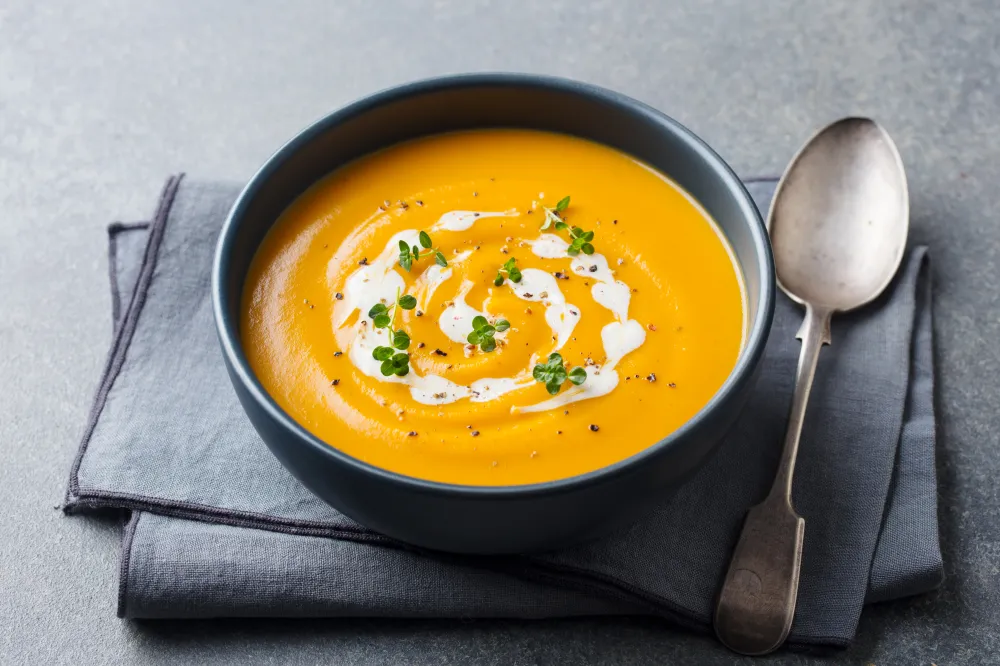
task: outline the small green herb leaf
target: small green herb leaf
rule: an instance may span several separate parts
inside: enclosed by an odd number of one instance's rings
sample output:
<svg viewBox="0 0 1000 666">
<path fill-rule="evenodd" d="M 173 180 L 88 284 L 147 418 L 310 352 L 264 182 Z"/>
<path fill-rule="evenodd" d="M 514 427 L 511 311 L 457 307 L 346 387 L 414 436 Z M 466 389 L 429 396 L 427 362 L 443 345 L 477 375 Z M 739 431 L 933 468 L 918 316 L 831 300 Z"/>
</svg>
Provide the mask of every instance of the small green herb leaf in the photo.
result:
<svg viewBox="0 0 1000 666">
<path fill-rule="evenodd" d="M 593 246 L 585 240 L 583 236 L 573 238 L 567 250 L 567 253 L 572 256 L 576 256 L 582 251 L 586 254 L 593 254 Z M 587 251 L 588 247 L 590 251 Z"/>
<path fill-rule="evenodd" d="M 554 208 L 543 207 L 545 212 L 545 218 L 541 230 L 546 230 L 554 223 L 557 229 L 565 228 L 565 224 L 559 214 L 563 212 L 568 208 L 570 201 L 570 196 L 561 198 Z"/>
<path fill-rule="evenodd" d="M 372 317 L 373 325 L 376 329 L 383 329 L 388 328 L 391 346 L 378 346 L 373 350 L 372 355 L 374 359 L 381 362 L 380 371 L 384 376 L 396 375 L 402 376 L 408 373 L 409 355 L 405 353 L 396 353 L 396 350 L 405 350 L 410 346 L 411 340 L 407 332 L 401 329 L 392 330 L 392 325 L 398 309 L 413 309 L 416 305 L 416 299 L 410 295 L 400 295 L 400 289 L 396 290 L 396 301 L 392 306 L 387 306 L 383 303 L 376 303 L 369 311 L 369 317 Z"/>
<path fill-rule="evenodd" d="M 448 266 L 444 256 L 439 250 L 433 247 L 432 239 L 426 231 L 420 231 L 418 234 L 418 240 L 419 244 L 410 245 L 401 239 L 399 243 L 400 252 L 399 257 L 399 264 L 407 271 L 411 270 L 412 263 L 425 256 L 434 254 L 436 262 L 443 267 Z M 420 250 L 422 245 L 423 251 Z"/>
<path fill-rule="evenodd" d="M 402 330 L 398 330 L 393 334 L 392 343 L 396 349 L 404 350 L 408 348 L 411 342 L 410 338 L 406 332 Z"/>
<path fill-rule="evenodd" d="M 577 256 L 582 252 L 585 254 L 590 255 L 594 253 L 595 249 L 591 242 L 595 236 L 595 231 L 587 231 L 577 226 L 570 227 L 567 223 L 553 213 L 553 216 L 556 217 L 555 228 L 560 231 L 564 231 L 568 230 L 570 243 L 567 248 L 567 254 L 571 256 Z M 565 197 L 557 206 L 556 211 L 563 211 L 569 204 L 569 197 Z M 547 215 L 550 209 L 546 209 Z"/>
<path fill-rule="evenodd" d="M 412 266 L 413 258 L 409 252 L 400 252 L 399 257 L 399 265 L 407 271 L 410 271 Z"/>
<path fill-rule="evenodd" d="M 467 335 L 467 341 L 471 344 L 478 345 L 483 352 L 490 352 L 496 349 L 497 345 L 495 337 L 498 330 L 503 331 L 509 329 L 509 323 L 505 320 L 498 320 L 496 326 L 490 324 L 486 317 L 478 315 L 472 320 L 473 331 Z M 502 323 L 503 328 L 499 328 Z"/>
<path fill-rule="evenodd" d="M 507 275 L 513 282 L 518 283 L 521 281 L 522 277 L 520 270 L 516 267 L 516 258 L 512 257 L 506 261 L 498 271 L 497 276 L 494 280 L 494 285 L 501 286 L 504 281 L 504 275 L 506 272 Z"/>
<path fill-rule="evenodd" d="M 575 385 L 581 385 L 586 379 L 588 373 L 581 367 L 574 368 L 568 374 L 562 358 L 558 353 L 552 353 L 545 364 L 535 364 L 532 375 L 535 380 L 545 384 L 547 391 L 554 396 L 560 389 L 563 383 L 568 379 Z"/>
</svg>

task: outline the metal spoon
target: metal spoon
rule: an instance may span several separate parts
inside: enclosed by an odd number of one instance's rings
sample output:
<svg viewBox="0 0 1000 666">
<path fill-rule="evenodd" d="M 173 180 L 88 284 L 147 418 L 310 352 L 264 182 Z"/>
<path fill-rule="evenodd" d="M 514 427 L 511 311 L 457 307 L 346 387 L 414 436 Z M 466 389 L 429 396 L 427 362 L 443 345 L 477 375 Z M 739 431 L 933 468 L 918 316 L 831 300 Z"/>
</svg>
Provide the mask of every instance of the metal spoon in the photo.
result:
<svg viewBox="0 0 1000 666">
<path fill-rule="evenodd" d="M 845 118 L 819 131 L 796 155 L 777 186 L 768 220 L 779 286 L 793 300 L 805 306 L 805 319 L 796 336 L 802 343 L 784 447 L 773 486 L 764 501 L 749 510 L 721 591 L 714 619 L 716 635 L 729 649 L 751 656 L 771 652 L 784 642 L 792 625 L 797 596 L 805 521 L 795 513 L 791 503 L 792 479 L 802 425 L 821 347 L 830 343 L 830 316 L 862 306 L 877 298 L 895 275 L 902 259 L 909 223 L 907 183 L 901 159 L 891 138 L 876 122 L 866 118 Z"/>
</svg>

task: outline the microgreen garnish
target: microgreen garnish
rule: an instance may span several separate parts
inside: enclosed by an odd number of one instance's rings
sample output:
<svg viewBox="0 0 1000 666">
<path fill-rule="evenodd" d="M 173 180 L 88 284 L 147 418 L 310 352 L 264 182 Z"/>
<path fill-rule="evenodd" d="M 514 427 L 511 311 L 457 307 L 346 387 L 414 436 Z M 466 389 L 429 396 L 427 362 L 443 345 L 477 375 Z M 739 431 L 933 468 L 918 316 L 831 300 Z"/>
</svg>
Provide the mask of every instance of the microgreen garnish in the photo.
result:
<svg viewBox="0 0 1000 666">
<path fill-rule="evenodd" d="M 570 196 L 564 196 L 556 205 L 554 209 L 543 206 L 545 213 L 545 220 L 540 230 L 548 230 L 554 223 L 558 230 L 560 224 L 565 225 L 559 213 L 563 212 L 567 209 L 570 202 Z"/>
<path fill-rule="evenodd" d="M 486 318 L 480 315 L 475 317 L 472 322 L 473 330 L 467 337 L 467 341 L 473 345 L 478 345 L 483 352 L 491 352 L 496 348 L 495 333 L 505 331 L 510 328 L 510 323 L 504 319 L 497 320 L 494 325 L 491 325 Z"/>
<path fill-rule="evenodd" d="M 498 272 L 494 280 L 494 286 L 501 286 L 504 281 L 504 273 L 515 283 L 519 283 L 522 278 L 521 272 L 516 265 L 516 259 L 512 257 L 505 262 Z"/>
<path fill-rule="evenodd" d="M 545 215 L 545 220 L 540 230 L 544 231 L 554 226 L 557 231 L 569 230 L 570 242 L 567 252 L 570 256 L 576 256 L 582 252 L 587 255 L 593 254 L 595 250 L 591 242 L 595 235 L 593 231 L 585 231 L 579 227 L 570 227 L 564 220 L 561 214 L 569 207 L 570 197 L 566 196 L 558 202 L 555 209 L 544 207 Z"/>
<path fill-rule="evenodd" d="M 411 295 L 400 295 L 398 289 L 395 303 L 388 306 L 383 303 L 377 303 L 369 310 L 368 315 L 372 320 L 374 327 L 378 329 L 389 328 L 389 335 L 392 346 L 378 346 L 373 350 L 372 355 L 374 359 L 381 362 L 380 371 L 383 376 L 405 376 L 409 371 L 409 354 L 402 351 L 407 349 L 411 342 L 409 335 L 402 329 L 393 330 L 393 323 L 398 309 L 411 310 L 415 308 L 417 304 L 416 298 Z"/>
<path fill-rule="evenodd" d="M 571 241 L 566 253 L 572 256 L 577 256 L 581 251 L 587 255 L 593 255 L 595 250 L 594 246 L 589 242 L 593 240 L 595 233 L 592 231 L 585 231 L 582 229 L 574 226 L 569 231 Z M 567 228 L 564 222 L 562 228 Z"/>
<path fill-rule="evenodd" d="M 421 257 L 434 255 L 436 263 L 442 267 L 447 267 L 447 261 L 444 255 L 438 248 L 434 248 L 429 234 L 425 231 L 420 231 L 418 236 L 419 246 L 415 244 L 411 246 L 403 240 L 399 240 L 399 265 L 409 272 L 412 266 L 413 261 L 418 261 Z"/>
<path fill-rule="evenodd" d="M 534 379 L 545 384 L 547 391 L 553 395 L 558 393 L 562 385 L 567 379 L 574 385 L 580 385 L 584 383 L 587 377 L 587 371 L 581 367 L 576 367 L 567 372 L 561 355 L 557 353 L 552 353 L 545 364 L 536 364 L 533 370 Z"/>
</svg>

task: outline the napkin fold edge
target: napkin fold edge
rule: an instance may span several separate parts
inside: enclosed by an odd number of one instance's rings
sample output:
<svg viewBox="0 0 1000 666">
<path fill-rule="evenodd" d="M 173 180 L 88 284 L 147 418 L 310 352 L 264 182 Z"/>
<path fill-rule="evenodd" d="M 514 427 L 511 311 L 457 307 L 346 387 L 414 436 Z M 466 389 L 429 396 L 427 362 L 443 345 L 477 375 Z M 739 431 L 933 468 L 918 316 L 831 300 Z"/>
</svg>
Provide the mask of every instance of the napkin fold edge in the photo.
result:
<svg viewBox="0 0 1000 666">
<path fill-rule="evenodd" d="M 63 511 L 68 514 L 76 511 L 85 503 L 81 497 L 78 475 L 87 447 L 115 379 L 124 365 L 125 355 L 135 330 L 155 264 L 155 257 L 164 234 L 165 223 L 184 175 L 180 173 L 169 177 L 162 190 L 153 219 L 148 225 L 150 236 L 135 285 L 125 313 L 121 314 L 121 298 L 114 275 L 114 256 L 109 256 L 109 273 L 112 284 L 112 311 L 118 315 L 113 333 L 113 339 L 98 384 L 86 426 L 70 471 L 70 478 L 64 500 Z M 114 233 L 114 224 L 107 229 L 109 234 Z"/>
</svg>

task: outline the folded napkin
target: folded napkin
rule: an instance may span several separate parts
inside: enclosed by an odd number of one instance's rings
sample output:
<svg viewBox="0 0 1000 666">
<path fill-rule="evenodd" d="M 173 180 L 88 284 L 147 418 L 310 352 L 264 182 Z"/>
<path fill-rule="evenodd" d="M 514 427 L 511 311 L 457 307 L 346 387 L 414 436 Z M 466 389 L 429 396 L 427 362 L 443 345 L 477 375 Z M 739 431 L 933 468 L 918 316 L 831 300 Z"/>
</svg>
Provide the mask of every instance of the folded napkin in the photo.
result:
<svg viewBox="0 0 1000 666">
<path fill-rule="evenodd" d="M 72 513 L 108 507 L 131 511 L 122 546 L 119 615 L 132 618 L 184 618 L 230 616 L 542 617 L 602 614 L 655 614 L 692 629 L 709 629 L 713 604 L 747 508 L 764 497 L 774 474 L 785 427 L 800 343 L 794 337 L 803 313 L 780 295 L 759 382 L 746 410 L 716 454 L 690 482 L 643 520 L 602 540 L 539 556 L 462 557 L 422 552 L 371 532 L 310 495 L 269 453 L 243 414 L 223 367 L 212 318 L 209 283 L 216 234 L 240 187 L 178 178 L 169 180 L 152 222 L 110 227 L 110 257 L 115 328 L 112 346 L 70 480 L 65 509 Z M 833 344 L 822 352 L 804 429 L 794 486 L 794 505 L 807 522 L 798 606 L 790 640 L 797 644 L 843 646 L 854 636 L 863 604 L 920 593 L 938 586 L 942 578 L 936 508 L 931 307 L 926 249 L 910 250 L 894 283 L 879 301 L 857 313 L 834 318 Z M 775 183 L 772 179 L 747 184 L 765 211 Z"/>
</svg>

